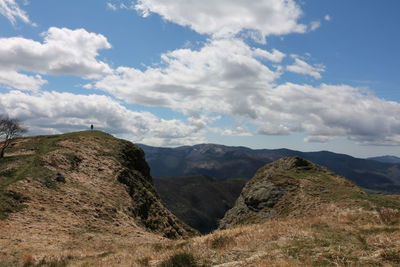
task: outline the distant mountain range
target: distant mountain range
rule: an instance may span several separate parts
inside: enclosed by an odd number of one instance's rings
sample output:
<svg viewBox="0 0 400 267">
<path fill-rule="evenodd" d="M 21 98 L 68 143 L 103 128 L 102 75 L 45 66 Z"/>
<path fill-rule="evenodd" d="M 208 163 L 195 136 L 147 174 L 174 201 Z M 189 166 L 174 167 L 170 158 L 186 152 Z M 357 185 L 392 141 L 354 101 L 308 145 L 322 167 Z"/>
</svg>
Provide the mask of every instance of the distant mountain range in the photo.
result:
<svg viewBox="0 0 400 267">
<path fill-rule="evenodd" d="M 151 168 L 151 173 L 153 177 L 171 177 L 197 175 L 202 174 L 210 177 L 227 179 L 236 178 L 250 179 L 258 169 L 266 164 L 284 157 L 300 157 L 326 167 L 339 174 L 347 178 L 363 188 L 371 191 L 380 192 L 400 193 L 400 163 L 396 162 L 388 162 L 385 158 L 365 159 L 355 158 L 348 155 L 334 153 L 326 151 L 316 152 L 303 152 L 286 149 L 252 149 L 244 147 L 234 147 L 212 144 L 202 144 L 191 146 L 185 146 L 174 148 L 168 148 L 154 147 L 140 144 L 139 146 L 145 151 L 146 159 Z"/>
<path fill-rule="evenodd" d="M 385 155 L 387 156 L 373 157 L 367 159 L 371 160 L 378 161 L 380 162 L 394 164 L 400 164 L 400 158 L 395 156 Z"/>
</svg>

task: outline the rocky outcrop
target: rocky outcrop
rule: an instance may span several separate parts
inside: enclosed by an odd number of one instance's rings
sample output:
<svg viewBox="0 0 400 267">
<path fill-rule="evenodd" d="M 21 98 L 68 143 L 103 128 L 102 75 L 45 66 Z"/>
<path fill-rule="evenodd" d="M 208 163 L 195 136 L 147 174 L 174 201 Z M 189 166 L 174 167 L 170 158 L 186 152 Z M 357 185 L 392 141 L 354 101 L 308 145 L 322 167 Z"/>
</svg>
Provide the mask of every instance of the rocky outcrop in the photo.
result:
<svg viewBox="0 0 400 267">
<path fill-rule="evenodd" d="M 121 172 L 117 175 L 117 180 L 126 186 L 126 190 L 132 198 L 131 207 L 132 214 L 143 226 L 152 231 L 162 233 L 164 237 L 171 238 L 176 238 L 194 235 L 196 231 L 192 229 L 178 219 L 162 204 L 158 195 L 155 190 L 152 179 L 150 175 L 150 169 L 144 158 L 144 152 L 138 147 L 129 142 L 121 140 L 120 151 L 118 155 L 122 166 Z"/>
<path fill-rule="evenodd" d="M 348 198 L 361 196 L 366 193 L 362 191 L 351 182 L 331 172 L 327 169 L 300 158 L 296 157 L 284 158 L 267 165 L 259 170 L 253 178 L 246 184 L 232 209 L 228 211 L 220 222 L 220 229 L 229 228 L 233 226 L 251 223 L 257 223 L 278 216 L 306 216 L 311 213 L 317 211 L 320 204 L 334 201 L 338 203 Z"/>
</svg>

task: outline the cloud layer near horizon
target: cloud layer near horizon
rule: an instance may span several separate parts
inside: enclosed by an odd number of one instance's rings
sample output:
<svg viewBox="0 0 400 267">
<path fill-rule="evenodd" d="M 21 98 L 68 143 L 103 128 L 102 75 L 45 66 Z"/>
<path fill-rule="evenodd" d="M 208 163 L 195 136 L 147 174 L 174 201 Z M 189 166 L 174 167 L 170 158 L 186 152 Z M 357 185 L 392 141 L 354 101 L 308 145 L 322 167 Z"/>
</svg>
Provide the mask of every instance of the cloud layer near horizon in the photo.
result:
<svg viewBox="0 0 400 267">
<path fill-rule="evenodd" d="M 37 134 L 52 133 L 60 133 L 87 129 L 90 124 L 94 124 L 96 129 L 106 130 L 111 133 L 127 138 L 136 142 L 148 143 L 156 145 L 173 145 L 190 144 L 204 141 L 201 130 L 195 125 L 186 124 L 178 120 L 169 120 L 161 119 L 148 112 L 138 112 L 130 110 L 111 98 L 106 96 L 98 95 L 79 95 L 70 93 L 46 92 L 31 94 L 19 91 L 11 91 L 7 93 L 0 93 L 0 114 L 7 114 L 11 117 L 19 118 L 26 123 L 30 131 Z"/>
</svg>

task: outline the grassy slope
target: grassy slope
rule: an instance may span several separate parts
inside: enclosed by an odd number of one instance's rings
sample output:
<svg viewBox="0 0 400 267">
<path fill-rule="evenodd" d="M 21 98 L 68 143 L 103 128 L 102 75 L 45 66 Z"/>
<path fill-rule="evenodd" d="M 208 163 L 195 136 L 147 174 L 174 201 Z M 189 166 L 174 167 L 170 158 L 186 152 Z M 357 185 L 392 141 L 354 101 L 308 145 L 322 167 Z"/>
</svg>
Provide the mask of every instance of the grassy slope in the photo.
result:
<svg viewBox="0 0 400 267">
<path fill-rule="evenodd" d="M 305 218 L 279 218 L 267 221 L 261 224 L 242 226 L 226 230 L 218 231 L 208 235 L 181 241 L 166 241 L 122 249 L 104 257 L 84 257 L 67 259 L 71 266 L 111 266 L 115 265 L 124 266 L 157 266 L 178 254 L 188 254 L 194 257 L 198 264 L 190 266 L 208 266 L 233 267 L 252 266 L 256 267 L 267 266 L 361 266 L 380 266 L 384 267 L 400 265 L 400 235 L 399 212 L 386 212 L 369 211 L 361 209 L 343 209 L 333 205 L 327 205 L 324 212 L 320 216 Z"/>
<path fill-rule="evenodd" d="M 160 202 L 152 184 L 148 168 L 141 150 L 130 142 L 118 139 L 102 132 L 88 131 L 59 135 L 30 137 L 17 140 L 11 148 L 6 151 L 6 157 L 0 161 L 0 267 L 5 262 L 11 266 L 18 266 L 22 263 L 37 262 L 44 258 L 59 258 L 68 253 L 70 259 L 82 254 L 91 257 L 95 255 L 105 255 L 120 249 L 160 240 L 165 236 L 174 238 L 187 235 L 193 235 L 195 232 L 175 218 Z"/>
<path fill-rule="evenodd" d="M 351 182 L 324 169 L 308 167 L 283 171 L 270 178 L 277 184 L 285 184 L 301 180 L 302 191 L 296 193 L 302 196 L 286 199 L 285 206 L 281 206 L 280 215 L 272 219 L 255 224 L 238 226 L 227 230 L 220 230 L 208 235 L 183 241 L 169 241 L 144 247 L 140 254 L 136 253 L 126 257 L 126 252 L 122 251 L 114 256 L 124 260 L 123 264 L 138 264 L 138 266 L 159 266 L 160 263 L 179 258 L 172 255 L 178 255 L 183 259 L 185 254 L 194 257 L 197 261 L 197 266 L 241 267 L 246 266 L 400 266 L 400 203 L 398 197 L 379 196 L 366 194 Z M 98 259 L 83 261 L 89 264 L 100 264 Z M 263 168 L 254 179 L 262 179 Z M 101 261 L 112 265 L 113 260 L 109 258 Z M 305 200 L 318 200 L 316 205 Z"/>
<path fill-rule="evenodd" d="M 6 152 L 6 157 L 1 159 L 0 160 L 0 219 L 5 219 L 9 213 L 15 212 L 20 210 L 24 207 L 23 203 L 25 199 L 23 196 L 17 193 L 7 190 L 8 186 L 18 181 L 27 177 L 30 177 L 39 181 L 50 188 L 56 188 L 56 184 L 52 178 L 55 174 L 48 169 L 43 167 L 42 157 L 46 154 L 57 149 L 58 147 L 57 143 L 63 140 L 70 139 L 78 140 L 79 136 L 84 136 L 88 135 L 102 139 L 110 138 L 111 136 L 102 132 L 96 131 L 86 132 L 76 132 L 68 134 L 48 136 L 44 136 L 30 137 L 28 142 L 24 139 L 20 139 L 15 142 L 24 142 L 23 146 L 26 153 L 14 155 L 17 151 L 15 143 Z"/>
</svg>

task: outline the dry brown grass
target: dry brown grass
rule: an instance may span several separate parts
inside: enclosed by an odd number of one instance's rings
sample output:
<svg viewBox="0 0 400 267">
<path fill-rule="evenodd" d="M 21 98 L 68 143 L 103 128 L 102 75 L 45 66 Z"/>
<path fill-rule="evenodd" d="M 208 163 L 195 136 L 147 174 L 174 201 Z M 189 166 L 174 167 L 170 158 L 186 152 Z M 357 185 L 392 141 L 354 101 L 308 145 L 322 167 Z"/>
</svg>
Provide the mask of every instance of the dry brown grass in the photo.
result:
<svg viewBox="0 0 400 267">
<path fill-rule="evenodd" d="M 400 210 L 387 208 L 379 208 L 377 210 L 380 218 L 383 223 L 389 225 L 398 223 L 400 220 Z"/>
<path fill-rule="evenodd" d="M 398 223 L 389 226 L 381 221 L 378 211 L 352 210 L 341 210 L 330 205 L 319 217 L 277 219 L 268 221 L 262 224 L 244 226 L 216 232 L 208 235 L 185 240 L 172 241 L 164 239 L 145 243 L 135 242 L 128 244 L 124 242 L 118 244 L 121 240 L 109 238 L 109 247 L 105 251 L 96 254 L 92 251 L 81 249 L 79 254 L 70 255 L 68 260 L 69 266 L 156 266 L 178 253 L 186 253 L 194 256 L 199 266 L 217 266 L 221 267 L 244 266 L 384 266 L 398 266 L 400 262 L 400 227 Z M 67 253 L 54 258 L 52 260 L 62 260 L 68 257 Z M 41 257 L 34 256 L 35 262 L 39 261 Z"/>
<path fill-rule="evenodd" d="M 354 210 L 342 210 L 330 204 L 319 217 L 275 219 L 258 225 L 249 225 L 216 232 L 208 235 L 185 240 L 174 241 L 165 239 L 157 239 L 146 234 L 141 237 L 110 235 L 92 235 L 92 239 L 87 241 L 77 237 L 71 241 L 70 247 L 62 248 L 51 247 L 23 255 L 19 263 L 29 262 L 38 263 L 43 259 L 47 262 L 68 262 L 68 266 L 157 266 L 161 263 L 177 253 L 187 253 L 194 256 L 197 260 L 198 266 L 217 266 L 221 267 L 236 266 L 398 266 L 400 262 L 400 227 L 398 222 L 390 225 L 382 222 L 378 211 Z"/>
<path fill-rule="evenodd" d="M 174 241 L 160 238 L 154 235 L 140 231 L 127 233 L 123 235 L 117 233 L 98 233 L 94 232 L 60 236 L 55 239 L 50 236 L 36 244 L 34 239 L 35 233 L 31 238 L 31 243 L 18 248 L 24 251 L 18 260 L 20 264 L 28 262 L 32 263 L 49 262 L 67 262 L 69 266 L 157 266 L 177 253 L 187 253 L 195 257 L 199 266 L 237 267 L 242 266 L 393 266 L 399 266 L 400 236 L 400 222 L 391 220 L 389 225 L 382 218 L 382 210 L 376 211 L 357 209 L 346 209 L 330 204 L 321 208 L 319 216 L 300 218 L 280 218 L 271 220 L 262 224 L 243 226 L 227 230 L 217 231 L 208 235 L 185 240 Z"/>
</svg>

